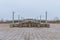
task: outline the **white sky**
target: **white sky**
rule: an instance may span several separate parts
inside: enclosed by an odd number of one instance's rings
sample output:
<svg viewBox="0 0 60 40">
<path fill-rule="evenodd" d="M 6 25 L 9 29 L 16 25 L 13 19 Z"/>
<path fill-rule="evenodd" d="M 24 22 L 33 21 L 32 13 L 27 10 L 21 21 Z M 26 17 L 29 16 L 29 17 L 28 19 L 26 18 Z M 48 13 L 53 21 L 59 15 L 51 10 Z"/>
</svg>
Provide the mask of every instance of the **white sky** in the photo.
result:
<svg viewBox="0 0 60 40">
<path fill-rule="evenodd" d="M 12 12 L 15 11 L 15 19 L 17 19 L 17 16 L 20 15 L 22 17 L 27 18 L 25 17 L 30 18 L 30 17 L 33 18 L 31 17 L 36 18 L 38 17 L 39 18 L 41 14 L 43 19 L 44 17 L 45 19 L 45 11 L 49 12 L 48 13 L 48 19 L 55 19 L 53 18 L 58 17 L 60 20 L 60 0 L 0 0 L 0 20 L 2 18 L 6 20 L 11 19 L 12 19 Z"/>
</svg>

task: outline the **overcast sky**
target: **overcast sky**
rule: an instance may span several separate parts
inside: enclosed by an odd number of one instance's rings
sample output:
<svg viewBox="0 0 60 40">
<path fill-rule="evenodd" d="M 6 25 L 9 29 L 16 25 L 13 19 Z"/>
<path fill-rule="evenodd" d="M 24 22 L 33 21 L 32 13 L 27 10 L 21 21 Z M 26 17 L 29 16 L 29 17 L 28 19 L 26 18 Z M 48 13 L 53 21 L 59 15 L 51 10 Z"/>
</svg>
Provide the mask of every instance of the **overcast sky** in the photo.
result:
<svg viewBox="0 0 60 40">
<path fill-rule="evenodd" d="M 14 10 L 15 14 L 15 18 L 16 20 L 19 14 L 21 18 L 22 17 L 27 18 L 33 18 L 31 17 L 35 18 L 39 18 L 41 14 L 42 18 L 45 18 L 45 14 L 46 10 L 48 14 L 48 19 L 55 19 L 53 18 L 58 17 L 60 20 L 60 0 L 0 0 L 0 19 L 2 19 L 2 18 L 6 20 L 11 19 L 12 19 L 12 13 Z"/>
</svg>

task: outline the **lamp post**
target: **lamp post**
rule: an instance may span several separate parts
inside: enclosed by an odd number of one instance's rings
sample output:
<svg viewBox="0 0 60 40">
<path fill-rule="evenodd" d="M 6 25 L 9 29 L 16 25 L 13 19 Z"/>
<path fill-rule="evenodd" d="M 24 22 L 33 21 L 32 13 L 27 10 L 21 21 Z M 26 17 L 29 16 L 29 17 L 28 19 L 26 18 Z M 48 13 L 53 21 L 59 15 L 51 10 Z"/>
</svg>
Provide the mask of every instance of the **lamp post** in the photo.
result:
<svg viewBox="0 0 60 40">
<path fill-rule="evenodd" d="M 12 23 L 14 24 L 14 12 L 13 10 L 12 21 L 13 19 Z"/>
<path fill-rule="evenodd" d="M 20 15 L 18 15 L 18 23 L 20 23 Z"/>
<path fill-rule="evenodd" d="M 40 16 L 40 25 L 41 23 L 41 14 Z"/>
<path fill-rule="evenodd" d="M 46 12 L 46 25 L 47 23 L 47 10 Z"/>
</svg>

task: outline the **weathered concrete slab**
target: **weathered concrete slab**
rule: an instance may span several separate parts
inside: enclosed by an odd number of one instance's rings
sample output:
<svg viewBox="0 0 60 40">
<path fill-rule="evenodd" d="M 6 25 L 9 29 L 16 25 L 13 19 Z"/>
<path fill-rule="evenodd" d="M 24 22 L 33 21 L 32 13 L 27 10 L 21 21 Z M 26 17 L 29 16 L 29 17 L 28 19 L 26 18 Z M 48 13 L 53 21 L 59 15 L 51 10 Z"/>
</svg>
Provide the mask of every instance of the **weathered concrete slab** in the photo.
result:
<svg viewBox="0 0 60 40">
<path fill-rule="evenodd" d="M 3 40 L 60 40 L 60 24 L 51 24 L 51 27 L 49 28 L 16 28 L 18 27 L 12 28 L 4 28 L 0 27 L 0 39 Z"/>
</svg>

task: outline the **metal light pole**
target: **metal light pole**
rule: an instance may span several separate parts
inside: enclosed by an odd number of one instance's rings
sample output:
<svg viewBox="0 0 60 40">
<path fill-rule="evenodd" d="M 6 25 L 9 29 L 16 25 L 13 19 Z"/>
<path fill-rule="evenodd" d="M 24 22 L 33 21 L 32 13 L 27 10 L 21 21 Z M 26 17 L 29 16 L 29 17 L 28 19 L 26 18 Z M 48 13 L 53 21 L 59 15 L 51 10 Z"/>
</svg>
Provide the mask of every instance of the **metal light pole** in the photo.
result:
<svg viewBox="0 0 60 40">
<path fill-rule="evenodd" d="M 20 23 L 20 15 L 18 15 L 18 23 Z"/>
<path fill-rule="evenodd" d="M 12 23 L 14 24 L 14 12 L 13 10 L 12 21 L 13 19 Z"/>
<path fill-rule="evenodd" d="M 47 10 L 46 12 L 46 25 L 47 23 Z"/>
<path fill-rule="evenodd" d="M 41 23 L 41 14 L 40 16 L 40 25 Z"/>
</svg>

